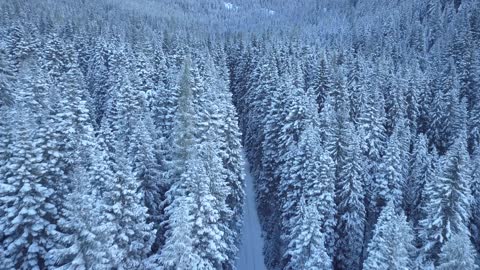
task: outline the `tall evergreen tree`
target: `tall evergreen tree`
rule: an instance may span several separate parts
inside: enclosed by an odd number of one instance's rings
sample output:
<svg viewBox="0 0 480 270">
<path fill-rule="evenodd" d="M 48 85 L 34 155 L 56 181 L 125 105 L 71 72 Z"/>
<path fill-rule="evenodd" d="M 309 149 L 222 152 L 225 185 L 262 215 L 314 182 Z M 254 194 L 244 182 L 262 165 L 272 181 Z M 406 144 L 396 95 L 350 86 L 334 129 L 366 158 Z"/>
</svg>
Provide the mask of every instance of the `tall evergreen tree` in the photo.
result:
<svg viewBox="0 0 480 270">
<path fill-rule="evenodd" d="M 335 216 L 335 211 L 334 193 L 335 189 L 334 182 L 334 169 L 333 162 L 326 152 L 325 154 L 320 147 L 320 140 L 318 133 L 313 126 L 309 126 L 301 136 L 297 148 L 292 148 L 291 153 L 294 158 L 292 162 L 288 164 L 290 170 L 287 178 L 283 180 L 280 188 L 283 195 L 282 200 L 283 204 L 282 211 L 282 228 L 283 240 L 289 242 L 292 236 L 290 231 L 295 230 L 294 218 L 301 197 L 308 201 L 311 205 L 316 207 L 316 211 L 319 213 L 320 231 L 324 236 L 324 245 L 330 257 L 333 255 Z M 290 252 L 286 251 L 287 256 Z"/>
<path fill-rule="evenodd" d="M 194 213 L 195 221 L 193 228 L 194 247 L 205 262 L 212 265 L 212 269 L 217 269 L 232 268 L 231 263 L 228 262 L 229 249 L 232 249 L 228 245 L 228 237 L 232 237 L 230 229 L 227 222 L 231 217 L 232 213 L 226 204 L 226 197 L 228 194 L 228 187 L 225 180 L 222 164 L 222 160 L 216 154 L 219 149 L 211 143 L 199 146 L 198 153 L 198 158 L 192 160 L 191 163 L 199 163 L 200 166 L 195 174 L 196 178 L 190 180 L 195 182 L 191 185 L 192 190 L 186 190 L 195 197 L 193 198 L 197 203 L 194 208 Z"/>
<path fill-rule="evenodd" d="M 319 61 L 315 70 L 314 78 L 309 90 L 313 93 L 315 93 L 316 99 L 319 109 L 319 110 L 323 110 L 325 100 L 327 96 L 329 96 L 332 90 L 333 86 L 333 80 L 331 72 L 331 68 L 328 64 L 326 55 L 324 55 Z"/>
<path fill-rule="evenodd" d="M 195 269 L 201 260 L 199 254 L 194 251 L 194 240 L 192 236 L 194 217 L 192 212 L 195 202 L 193 198 L 187 194 L 183 194 L 186 196 L 178 196 L 186 191 L 180 191 L 182 183 L 178 180 L 172 187 L 167 194 L 167 196 L 174 196 L 175 192 L 175 198 L 165 209 L 166 214 L 168 215 L 166 237 L 166 241 L 162 247 L 158 261 L 162 268 L 170 270 L 177 269 Z M 191 174 L 189 170 L 182 175 L 185 185 L 190 179 L 190 177 L 196 177 Z M 193 164 L 191 166 L 197 166 L 199 165 Z"/>
<path fill-rule="evenodd" d="M 286 269 L 305 269 L 325 270 L 332 269 L 332 263 L 331 258 L 327 253 L 324 243 L 325 236 L 321 231 L 321 221 L 322 216 L 314 205 L 311 205 L 306 202 L 305 198 L 301 197 L 297 206 L 298 208 L 295 217 L 295 224 L 292 233 L 292 237 L 288 245 L 286 255 L 291 258 L 285 268 Z"/>
<path fill-rule="evenodd" d="M 445 243 L 440 254 L 439 263 L 438 267 L 435 269 L 446 270 L 474 270 L 479 268 L 476 262 L 477 256 L 477 252 L 472 245 L 468 235 L 469 234 L 463 233 L 452 235 L 450 239 Z"/>
<path fill-rule="evenodd" d="M 480 208 L 480 168 L 480 148 L 477 148 L 472 158 L 472 183 L 471 181 L 472 199 L 473 197 L 471 208 L 472 212 L 471 217 L 471 222 L 470 227 L 471 225 L 472 238 L 476 247 L 480 247 L 480 212 L 479 214 Z"/>
<path fill-rule="evenodd" d="M 421 235 L 424 240 L 424 245 L 423 249 L 430 258 L 436 259 L 443 245 L 453 234 L 460 233 L 466 233 L 471 211 L 471 191 L 470 184 L 471 178 L 469 164 L 469 156 L 466 150 L 466 142 L 460 137 L 451 148 L 441 163 L 437 178 L 426 190 L 426 196 L 427 200 L 425 211 L 427 215 L 420 223 L 422 227 Z"/>
<path fill-rule="evenodd" d="M 56 232 L 53 237 L 57 243 L 55 247 L 50 250 L 47 255 L 47 264 L 49 268 L 56 269 L 107 269 L 115 266 L 118 259 L 118 247 L 111 236 L 116 233 L 117 227 L 115 223 L 111 222 L 112 217 L 106 211 L 104 203 L 101 199 L 99 192 L 95 187 L 98 183 L 92 178 L 88 178 L 87 172 L 79 173 L 77 174 L 76 185 L 74 191 L 66 196 L 66 200 L 65 207 L 62 214 L 63 218 L 59 220 L 59 226 L 62 226 L 63 233 Z M 94 171 L 100 175 L 94 176 L 99 178 L 110 176 L 101 163 L 97 163 Z M 96 161 L 104 162 L 101 159 Z M 112 180 L 109 177 L 107 181 Z"/>
<path fill-rule="evenodd" d="M 14 96 L 13 97 L 14 77 L 13 68 L 10 63 L 5 49 L 0 48 L 0 108 L 8 105 L 12 105 Z"/>
<path fill-rule="evenodd" d="M 365 211 L 364 200 L 365 196 L 364 185 L 364 166 L 360 154 L 360 142 L 353 132 L 353 126 L 350 126 L 348 139 L 346 141 L 346 158 L 343 164 L 337 185 L 336 195 L 337 205 L 337 229 L 338 239 L 336 245 L 336 259 L 335 266 L 339 269 L 361 269 L 364 237 L 365 231 Z"/>
<path fill-rule="evenodd" d="M 109 79 L 109 72 L 108 65 L 105 52 L 107 49 L 104 41 L 99 41 L 95 49 L 93 54 L 90 59 L 89 67 L 87 73 L 86 79 L 89 92 L 94 102 L 93 106 L 92 104 L 94 118 L 96 125 L 100 124 L 106 108 L 106 103 L 109 97 L 108 93 L 109 93 L 110 84 Z"/>
<path fill-rule="evenodd" d="M 118 247 L 118 252 L 114 256 L 118 257 L 117 266 L 121 269 L 134 269 L 141 268 L 150 251 L 150 248 L 154 240 L 155 234 L 155 230 L 152 223 L 148 222 L 148 216 L 147 209 L 144 205 L 144 195 L 141 191 L 139 182 L 133 177 L 131 168 L 123 157 L 117 157 L 117 164 L 112 164 L 114 172 L 113 179 L 106 184 L 104 196 L 107 204 L 107 212 L 117 226 L 118 230 L 114 235 L 114 242 Z"/>
<path fill-rule="evenodd" d="M 433 177 L 432 168 L 432 155 L 429 153 L 426 135 L 420 134 L 417 138 L 414 144 L 411 158 L 409 164 L 409 172 L 404 191 L 405 189 L 404 203 L 407 215 L 416 227 L 416 226 L 421 218 L 422 212 L 421 207 L 425 197 L 425 187 L 427 182 L 431 182 Z"/>
<path fill-rule="evenodd" d="M 54 233 L 57 214 L 57 206 L 54 201 L 54 195 L 55 191 L 52 187 L 52 179 L 49 175 L 49 162 L 43 158 L 43 148 L 45 144 L 44 138 L 32 134 L 32 130 L 35 126 L 35 122 L 39 120 L 38 102 L 34 99 L 31 82 L 36 82 L 28 76 L 20 81 L 24 84 L 17 95 L 17 102 L 14 110 L 17 116 L 10 121 L 12 141 L 8 145 L 8 157 L 1 169 L 2 178 L 0 189 L 0 207 L 2 214 L 0 218 L 0 227 L 3 231 L 1 241 L 2 253 L 0 258 L 5 269 L 43 269 L 45 265 L 45 256 L 52 245 L 50 235 Z"/>
<path fill-rule="evenodd" d="M 279 87 L 276 89 L 272 89 L 272 94 L 268 96 L 269 101 L 266 101 L 268 108 L 268 113 L 262 121 L 263 129 L 262 153 L 261 158 L 261 170 L 258 174 L 257 179 L 258 206 L 259 214 L 263 217 L 261 222 L 265 230 L 269 232 L 266 236 L 268 243 L 265 247 L 267 254 L 272 254 L 271 259 L 273 264 L 277 264 L 282 252 L 279 249 L 283 248 L 280 242 L 281 226 L 280 215 L 281 217 L 281 208 L 279 204 L 279 187 L 281 179 L 280 168 L 282 161 L 281 157 L 284 156 L 288 149 L 283 148 L 279 145 L 278 140 L 282 133 L 283 122 L 288 112 L 285 108 L 289 93 L 287 88 L 283 87 Z M 250 161 L 254 167 L 255 162 Z"/>
<path fill-rule="evenodd" d="M 402 152 L 398 134 L 394 133 L 390 138 L 387 144 L 388 145 L 385 151 L 385 155 L 383 157 L 383 162 L 380 167 L 380 173 L 379 182 L 376 183 L 374 191 L 378 194 L 377 207 L 382 207 L 389 201 L 395 204 L 395 206 L 400 206 L 403 201 L 403 192 L 405 181 L 403 174 Z"/>
<path fill-rule="evenodd" d="M 389 201 L 382 211 L 375 227 L 374 234 L 372 239 L 368 246 L 368 255 L 362 268 L 366 270 L 379 269 L 411 269 L 412 263 L 411 259 L 413 248 L 413 232 L 403 213 L 396 214 L 395 209 L 395 203 Z"/>
<path fill-rule="evenodd" d="M 157 235 L 156 248 L 161 248 L 165 241 L 168 241 L 168 230 L 173 230 L 167 226 L 173 217 L 178 218 L 177 213 L 170 204 L 175 203 L 175 197 L 177 193 L 177 183 L 180 177 L 187 167 L 187 161 L 194 145 L 195 117 L 192 88 L 194 87 L 191 77 L 191 64 L 188 58 L 184 65 L 179 87 L 180 91 L 178 102 L 178 107 L 175 114 L 173 125 L 172 135 L 167 139 L 169 144 L 163 160 L 161 178 L 165 185 L 166 193 L 165 198 L 161 205 L 159 210 L 160 218 L 164 220 L 159 226 Z M 182 203 L 190 200 L 182 199 Z M 169 211 L 174 213 L 167 213 Z"/>
</svg>

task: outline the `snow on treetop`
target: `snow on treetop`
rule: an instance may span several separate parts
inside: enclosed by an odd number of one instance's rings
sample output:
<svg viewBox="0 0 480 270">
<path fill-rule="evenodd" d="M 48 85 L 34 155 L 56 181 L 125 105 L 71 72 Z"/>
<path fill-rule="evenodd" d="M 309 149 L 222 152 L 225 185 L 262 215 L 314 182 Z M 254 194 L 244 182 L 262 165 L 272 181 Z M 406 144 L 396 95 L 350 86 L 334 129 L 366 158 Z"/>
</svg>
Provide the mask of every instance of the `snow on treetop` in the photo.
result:
<svg viewBox="0 0 480 270">
<path fill-rule="evenodd" d="M 238 10 L 238 6 L 237 6 L 232 3 L 228 2 L 224 2 L 224 5 L 227 10 Z"/>
</svg>

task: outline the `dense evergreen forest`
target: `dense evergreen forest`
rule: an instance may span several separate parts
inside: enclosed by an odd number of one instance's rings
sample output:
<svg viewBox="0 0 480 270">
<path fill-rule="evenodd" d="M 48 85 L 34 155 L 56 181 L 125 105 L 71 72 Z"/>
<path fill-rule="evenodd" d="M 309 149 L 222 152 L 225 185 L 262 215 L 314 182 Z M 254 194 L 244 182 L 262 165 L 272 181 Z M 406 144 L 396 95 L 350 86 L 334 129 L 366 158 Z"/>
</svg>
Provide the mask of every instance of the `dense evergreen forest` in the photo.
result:
<svg viewBox="0 0 480 270">
<path fill-rule="evenodd" d="M 40 270 L 47 269 L 96 269 L 235 270 L 239 252 L 245 202 L 244 163 L 249 162 L 255 182 L 256 204 L 263 233 L 265 266 L 271 270 L 405 270 L 410 269 L 477 270 L 480 247 L 480 0 L 226 0 L 0 0 L 0 269 Z"/>
</svg>

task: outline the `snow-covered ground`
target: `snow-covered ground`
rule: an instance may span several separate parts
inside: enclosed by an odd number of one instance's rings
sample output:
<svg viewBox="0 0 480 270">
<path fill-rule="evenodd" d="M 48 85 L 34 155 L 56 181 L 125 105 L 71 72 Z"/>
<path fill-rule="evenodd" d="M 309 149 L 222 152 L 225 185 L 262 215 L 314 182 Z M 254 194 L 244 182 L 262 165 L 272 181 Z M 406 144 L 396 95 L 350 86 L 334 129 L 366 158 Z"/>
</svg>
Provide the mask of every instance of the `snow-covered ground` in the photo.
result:
<svg viewBox="0 0 480 270">
<path fill-rule="evenodd" d="M 239 260 L 237 263 L 237 270 L 267 270 L 264 264 L 263 249 L 263 240 L 261 234 L 261 229 L 257 213 L 256 207 L 254 186 L 254 182 L 250 172 L 249 164 L 246 161 L 245 165 L 246 197 L 246 204 L 244 208 L 244 223 L 242 233 L 242 244 L 240 250 Z"/>
</svg>

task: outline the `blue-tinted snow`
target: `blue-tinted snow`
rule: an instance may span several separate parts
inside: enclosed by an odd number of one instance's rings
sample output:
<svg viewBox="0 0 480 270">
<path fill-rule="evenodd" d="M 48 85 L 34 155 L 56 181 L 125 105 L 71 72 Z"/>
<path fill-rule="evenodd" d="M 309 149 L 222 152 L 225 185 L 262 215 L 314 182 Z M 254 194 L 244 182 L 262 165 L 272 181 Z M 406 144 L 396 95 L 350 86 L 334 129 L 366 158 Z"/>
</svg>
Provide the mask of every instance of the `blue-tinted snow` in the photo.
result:
<svg viewBox="0 0 480 270">
<path fill-rule="evenodd" d="M 249 163 L 245 162 L 246 202 L 244 209 L 244 223 L 242 231 L 242 244 L 240 248 L 240 253 L 239 260 L 237 264 L 237 270 L 267 270 L 264 264 L 263 249 L 263 242 L 260 225 L 257 213 L 256 207 L 254 186 L 253 179 L 250 173 Z"/>
</svg>

